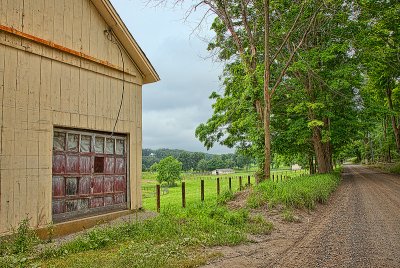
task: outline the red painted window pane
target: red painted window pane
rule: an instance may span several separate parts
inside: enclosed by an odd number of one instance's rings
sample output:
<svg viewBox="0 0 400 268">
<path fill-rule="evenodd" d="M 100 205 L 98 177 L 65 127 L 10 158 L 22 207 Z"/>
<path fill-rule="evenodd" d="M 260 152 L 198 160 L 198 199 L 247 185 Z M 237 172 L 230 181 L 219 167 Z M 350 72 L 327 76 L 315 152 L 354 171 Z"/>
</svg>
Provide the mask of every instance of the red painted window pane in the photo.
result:
<svg viewBox="0 0 400 268">
<path fill-rule="evenodd" d="M 115 195 L 115 199 L 114 203 L 117 204 L 123 203 L 127 202 L 125 200 L 125 194 L 123 193 L 119 194 L 117 194 Z"/>
<path fill-rule="evenodd" d="M 78 208 L 78 201 L 76 200 L 66 200 L 65 203 L 65 212 L 69 212 L 76 211 Z"/>
<path fill-rule="evenodd" d="M 91 172 L 92 167 L 91 166 L 91 157 L 89 156 L 85 156 L 81 155 L 80 157 L 79 164 L 79 173 L 82 174 L 90 174 Z"/>
<path fill-rule="evenodd" d="M 65 191 L 67 196 L 74 196 L 78 194 L 78 179 L 76 178 L 66 178 L 66 191 Z"/>
<path fill-rule="evenodd" d="M 92 192 L 93 194 L 102 193 L 103 191 L 103 177 L 101 176 L 96 176 L 98 177 L 94 177 L 92 181 L 92 186 L 93 192 Z"/>
<path fill-rule="evenodd" d="M 90 207 L 92 208 L 105 206 L 104 205 L 103 197 L 95 197 L 97 198 L 92 198 L 90 202 Z"/>
<path fill-rule="evenodd" d="M 82 195 L 90 194 L 91 184 L 91 178 L 89 177 L 81 177 L 79 181 L 79 194 Z"/>
<path fill-rule="evenodd" d="M 52 181 L 52 193 L 53 197 L 63 197 L 65 194 L 65 188 L 64 179 L 63 177 L 53 176 Z"/>
<path fill-rule="evenodd" d="M 61 132 L 54 132 L 53 141 L 53 150 L 56 151 L 64 151 L 65 149 L 65 144 L 66 134 Z"/>
<path fill-rule="evenodd" d="M 112 204 L 114 204 L 113 196 L 107 196 L 105 197 L 104 198 L 104 206 L 114 205 Z"/>
<path fill-rule="evenodd" d="M 52 213 L 55 214 L 59 214 L 64 212 L 64 201 L 62 200 L 53 200 L 52 203 Z"/>
<path fill-rule="evenodd" d="M 116 161 L 115 174 L 123 174 L 127 173 L 125 171 L 125 159 L 123 158 L 116 158 Z"/>
<path fill-rule="evenodd" d="M 67 158 L 67 162 L 66 173 L 78 173 L 79 169 L 79 157 L 76 155 L 68 155 Z"/>
<path fill-rule="evenodd" d="M 53 158 L 52 169 L 53 174 L 64 174 L 65 172 L 65 164 L 66 166 L 65 160 L 65 156 L 63 155 L 53 154 Z"/>
<path fill-rule="evenodd" d="M 104 193 L 111 193 L 113 192 L 114 178 L 112 177 L 105 177 L 104 180 Z"/>
<path fill-rule="evenodd" d="M 124 176 L 119 176 L 115 178 L 114 188 L 114 192 L 120 192 L 125 191 L 126 187 L 126 181 Z"/>
<path fill-rule="evenodd" d="M 87 198 L 83 198 L 85 199 L 79 199 L 78 202 L 78 210 L 84 210 L 89 208 L 89 199 Z"/>
<path fill-rule="evenodd" d="M 105 160 L 104 173 L 109 174 L 114 174 L 115 164 L 114 158 L 112 157 L 105 157 Z"/>
</svg>

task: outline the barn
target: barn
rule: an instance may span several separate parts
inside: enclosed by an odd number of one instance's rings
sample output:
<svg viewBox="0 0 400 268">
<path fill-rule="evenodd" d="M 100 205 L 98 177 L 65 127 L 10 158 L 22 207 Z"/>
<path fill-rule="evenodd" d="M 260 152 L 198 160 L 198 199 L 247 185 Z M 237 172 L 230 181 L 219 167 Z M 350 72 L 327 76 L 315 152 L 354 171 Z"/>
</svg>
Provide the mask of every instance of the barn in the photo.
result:
<svg viewBox="0 0 400 268">
<path fill-rule="evenodd" d="M 142 85 L 159 81 L 159 76 L 108 0 L 0 0 L 0 127 L 0 235 L 7 234 L 23 220 L 28 219 L 32 227 L 40 230 L 52 223 L 61 230 L 67 226 L 82 228 L 99 221 L 113 218 L 141 208 L 142 97 Z"/>
</svg>

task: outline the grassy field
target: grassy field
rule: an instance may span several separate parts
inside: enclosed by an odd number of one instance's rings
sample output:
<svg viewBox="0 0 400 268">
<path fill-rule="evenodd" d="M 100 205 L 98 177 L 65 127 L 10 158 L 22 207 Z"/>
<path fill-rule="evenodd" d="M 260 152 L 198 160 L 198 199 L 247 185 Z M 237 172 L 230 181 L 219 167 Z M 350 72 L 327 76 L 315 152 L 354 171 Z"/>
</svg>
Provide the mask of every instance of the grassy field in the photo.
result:
<svg viewBox="0 0 400 268">
<path fill-rule="evenodd" d="M 184 174 L 184 179 L 186 186 L 186 204 L 195 203 L 201 199 L 201 187 L 200 189 L 201 180 L 204 179 L 205 196 L 205 200 L 216 202 L 217 198 L 217 177 L 220 177 L 220 192 L 221 194 L 229 190 L 229 177 L 232 177 L 232 192 L 235 192 L 239 190 L 239 176 L 242 176 L 242 186 L 244 187 L 248 181 L 247 177 L 251 175 L 251 185 L 255 184 L 254 172 L 238 172 L 234 174 L 222 175 L 210 175 L 206 176 L 202 175 Z M 156 178 L 156 173 L 144 172 L 142 184 L 143 208 L 147 210 L 156 210 L 156 205 L 155 188 L 157 183 Z M 169 188 L 165 191 L 161 190 L 161 210 L 170 206 L 179 207 L 182 205 L 181 184 L 179 181 L 177 186 Z M 306 173 L 306 170 L 296 171 L 296 172 L 289 170 L 275 170 L 272 172 L 275 180 L 287 177 L 294 178 Z"/>
</svg>

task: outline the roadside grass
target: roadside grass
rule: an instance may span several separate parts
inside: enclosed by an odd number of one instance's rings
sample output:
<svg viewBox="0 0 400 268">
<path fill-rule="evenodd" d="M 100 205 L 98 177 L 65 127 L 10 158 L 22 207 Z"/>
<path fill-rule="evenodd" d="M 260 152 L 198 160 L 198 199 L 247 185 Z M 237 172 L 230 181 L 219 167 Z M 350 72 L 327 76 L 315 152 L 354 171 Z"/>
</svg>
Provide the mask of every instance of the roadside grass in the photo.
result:
<svg viewBox="0 0 400 268">
<path fill-rule="evenodd" d="M 132 222 L 111 226 L 95 228 L 58 247 L 49 247 L 38 253 L 33 250 L 27 251 L 22 254 L 15 255 L 11 253 L 0 255 L 0 267 L 147 267 L 193 267 L 205 263 L 207 259 L 215 256 L 201 252 L 201 247 L 221 245 L 236 245 L 247 241 L 247 234 L 265 234 L 271 232 L 273 227 L 271 223 L 267 222 L 262 216 L 252 215 L 245 209 L 230 211 L 225 207 L 209 201 L 204 203 L 199 202 L 188 205 L 186 209 L 178 208 L 170 206 L 165 208 L 157 217 L 141 222 Z"/>
<path fill-rule="evenodd" d="M 318 203 L 325 203 L 328 199 L 330 195 L 337 187 L 340 181 L 340 172 L 333 172 L 335 173 L 327 174 L 309 175 L 293 178 L 277 183 L 270 180 L 261 183 L 255 187 L 253 192 L 250 194 L 247 205 L 251 208 L 256 208 L 267 205 L 273 207 L 279 204 L 283 205 L 287 208 L 301 208 L 314 209 L 317 202 Z"/>
<path fill-rule="evenodd" d="M 386 172 L 387 172 L 395 174 L 400 174 L 400 162 L 395 162 L 397 163 L 376 163 L 369 166 L 380 169 Z"/>
<path fill-rule="evenodd" d="M 239 191 L 239 176 L 242 176 L 242 187 L 246 187 L 247 181 L 247 177 L 251 175 L 251 183 L 254 187 L 255 183 L 254 173 L 240 172 L 239 173 L 222 175 L 211 175 L 207 176 L 195 174 L 187 174 L 183 175 L 186 186 L 186 204 L 199 202 L 201 193 L 200 188 L 200 181 L 204 178 L 205 196 L 205 200 L 214 202 L 218 200 L 217 191 L 217 185 L 216 178 L 220 177 L 220 192 L 223 193 L 229 191 L 229 177 L 232 177 L 232 193 Z M 143 196 L 142 200 L 144 209 L 155 211 L 156 207 L 155 187 L 157 184 L 156 178 L 156 173 L 144 172 L 143 175 L 143 179 L 142 188 Z M 181 206 L 181 184 L 179 181 L 177 186 L 168 188 L 161 196 L 161 211 L 166 207 L 171 206 L 177 207 Z M 279 179 L 284 176 L 291 177 L 298 177 L 306 172 L 304 170 L 295 172 L 290 170 L 274 170 L 273 173 L 275 178 L 279 177 Z"/>
</svg>

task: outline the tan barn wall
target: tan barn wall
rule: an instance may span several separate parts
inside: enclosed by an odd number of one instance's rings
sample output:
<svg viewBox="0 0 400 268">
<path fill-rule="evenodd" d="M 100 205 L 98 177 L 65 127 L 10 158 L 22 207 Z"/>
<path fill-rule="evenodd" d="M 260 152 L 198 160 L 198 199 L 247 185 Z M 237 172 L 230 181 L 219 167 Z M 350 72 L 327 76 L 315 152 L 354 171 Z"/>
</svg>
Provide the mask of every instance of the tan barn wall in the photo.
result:
<svg viewBox="0 0 400 268">
<path fill-rule="evenodd" d="M 117 70 L 23 38 L 0 30 L 0 123 L 1 127 L 0 140 L 0 234 L 7 232 L 25 218 L 29 218 L 32 226 L 41 228 L 52 221 L 52 149 L 53 127 L 69 127 L 110 132 L 113 128 L 117 115 L 122 93 L 122 72 Z M 84 53 L 96 58 L 110 62 L 123 68 L 118 48 L 105 37 L 104 30 L 108 27 L 89 0 L 32 0 L 28 1 L 16 0 L 10 1 L 0 0 L 0 24 L 12 27 L 18 30 Z M 141 208 L 141 193 L 140 180 L 141 176 L 142 120 L 142 78 L 134 64 L 124 52 L 125 68 L 130 74 L 125 76 L 125 94 L 122 108 L 115 132 L 129 134 L 129 175 L 131 208 Z"/>
</svg>

